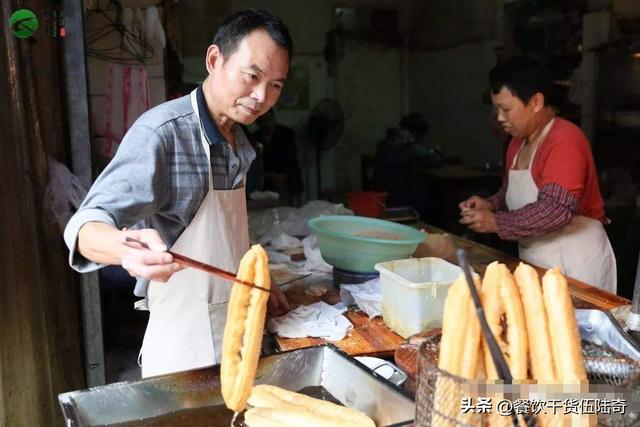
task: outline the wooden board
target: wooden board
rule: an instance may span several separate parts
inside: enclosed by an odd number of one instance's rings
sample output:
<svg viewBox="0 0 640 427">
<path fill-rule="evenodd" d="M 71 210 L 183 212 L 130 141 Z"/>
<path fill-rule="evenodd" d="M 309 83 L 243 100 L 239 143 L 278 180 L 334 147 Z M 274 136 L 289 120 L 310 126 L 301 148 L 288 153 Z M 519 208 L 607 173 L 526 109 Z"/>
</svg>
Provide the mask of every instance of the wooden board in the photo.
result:
<svg viewBox="0 0 640 427">
<path fill-rule="evenodd" d="M 376 317 L 370 320 L 364 312 L 358 310 L 351 310 L 346 313 L 346 317 L 350 320 L 354 327 L 343 340 L 330 342 L 352 356 L 393 356 L 394 352 L 404 340 L 401 336 L 390 330 L 383 322 L 382 317 Z M 318 338 L 286 338 L 276 337 L 276 341 L 278 346 L 281 351 L 291 350 L 324 344 L 329 341 Z"/>
<path fill-rule="evenodd" d="M 343 340 L 330 342 L 352 356 L 366 355 L 393 356 L 394 352 L 404 339 L 388 328 L 383 322 L 381 317 L 370 318 L 363 312 L 359 310 L 350 310 L 344 315 L 353 323 L 353 328 Z M 302 305 L 309 305 L 319 301 L 323 301 L 329 304 L 333 305 L 340 301 L 339 291 L 333 288 L 331 276 L 324 276 L 314 274 L 283 288 L 292 309 Z M 281 351 L 293 350 L 322 344 L 329 342 L 323 339 L 310 337 L 300 338 L 286 338 L 275 336 L 276 346 Z M 283 283 L 292 279 L 286 272 L 275 270 L 272 274 L 276 283 Z"/>
</svg>

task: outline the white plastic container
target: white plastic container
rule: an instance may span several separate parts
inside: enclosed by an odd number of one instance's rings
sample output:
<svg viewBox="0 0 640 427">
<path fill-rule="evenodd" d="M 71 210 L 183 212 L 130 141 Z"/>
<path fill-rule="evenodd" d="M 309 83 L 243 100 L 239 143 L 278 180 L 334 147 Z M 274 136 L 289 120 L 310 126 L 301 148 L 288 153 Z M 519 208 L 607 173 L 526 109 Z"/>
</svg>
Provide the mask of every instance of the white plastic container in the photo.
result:
<svg viewBox="0 0 640 427">
<path fill-rule="evenodd" d="M 381 296 L 383 319 L 387 326 L 405 338 L 429 328 L 441 327 L 445 299 L 451 285 L 462 272 L 461 268 L 441 258 L 429 257 L 425 258 L 415 258 L 379 263 L 374 268 L 380 272 L 381 286 Z"/>
</svg>

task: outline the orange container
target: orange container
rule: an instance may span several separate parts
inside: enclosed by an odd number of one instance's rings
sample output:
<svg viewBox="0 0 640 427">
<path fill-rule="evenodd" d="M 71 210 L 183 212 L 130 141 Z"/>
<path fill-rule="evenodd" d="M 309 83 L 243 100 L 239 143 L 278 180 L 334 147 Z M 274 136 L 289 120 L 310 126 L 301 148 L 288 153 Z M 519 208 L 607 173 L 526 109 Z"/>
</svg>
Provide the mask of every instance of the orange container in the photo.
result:
<svg viewBox="0 0 640 427">
<path fill-rule="evenodd" d="M 357 215 L 376 218 L 380 218 L 384 216 L 386 207 L 387 192 L 381 192 L 367 191 L 365 192 L 350 192 L 346 194 L 347 202 L 350 209 Z"/>
</svg>

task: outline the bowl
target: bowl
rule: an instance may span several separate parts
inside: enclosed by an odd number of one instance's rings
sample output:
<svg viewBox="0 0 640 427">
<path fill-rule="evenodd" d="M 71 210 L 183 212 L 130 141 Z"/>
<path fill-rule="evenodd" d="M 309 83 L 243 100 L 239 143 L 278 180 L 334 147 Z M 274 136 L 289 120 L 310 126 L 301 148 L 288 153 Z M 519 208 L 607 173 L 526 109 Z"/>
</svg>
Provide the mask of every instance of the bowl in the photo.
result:
<svg viewBox="0 0 640 427">
<path fill-rule="evenodd" d="M 405 225 L 379 219 L 355 216 L 329 215 L 311 219 L 308 224 L 311 230 L 317 235 L 319 248 L 323 259 L 332 266 L 346 271 L 363 273 L 376 272 L 375 264 L 382 262 L 407 258 L 414 252 L 418 244 L 425 239 L 426 233 Z"/>
</svg>

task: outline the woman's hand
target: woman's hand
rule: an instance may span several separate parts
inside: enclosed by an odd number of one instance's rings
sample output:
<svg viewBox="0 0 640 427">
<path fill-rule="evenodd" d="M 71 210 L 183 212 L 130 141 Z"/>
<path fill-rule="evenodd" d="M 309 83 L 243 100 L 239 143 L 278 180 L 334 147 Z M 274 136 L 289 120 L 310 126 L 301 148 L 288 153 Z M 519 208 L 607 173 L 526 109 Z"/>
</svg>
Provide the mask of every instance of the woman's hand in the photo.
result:
<svg viewBox="0 0 640 427">
<path fill-rule="evenodd" d="M 480 210 L 484 210 L 493 211 L 495 207 L 488 200 L 475 195 L 462 202 L 458 205 L 462 213 L 470 209 Z"/>
<path fill-rule="evenodd" d="M 468 226 L 472 231 L 480 233 L 497 233 L 497 227 L 494 213 L 488 210 L 468 209 L 462 212 L 462 218 L 460 219 L 460 223 Z"/>
</svg>

